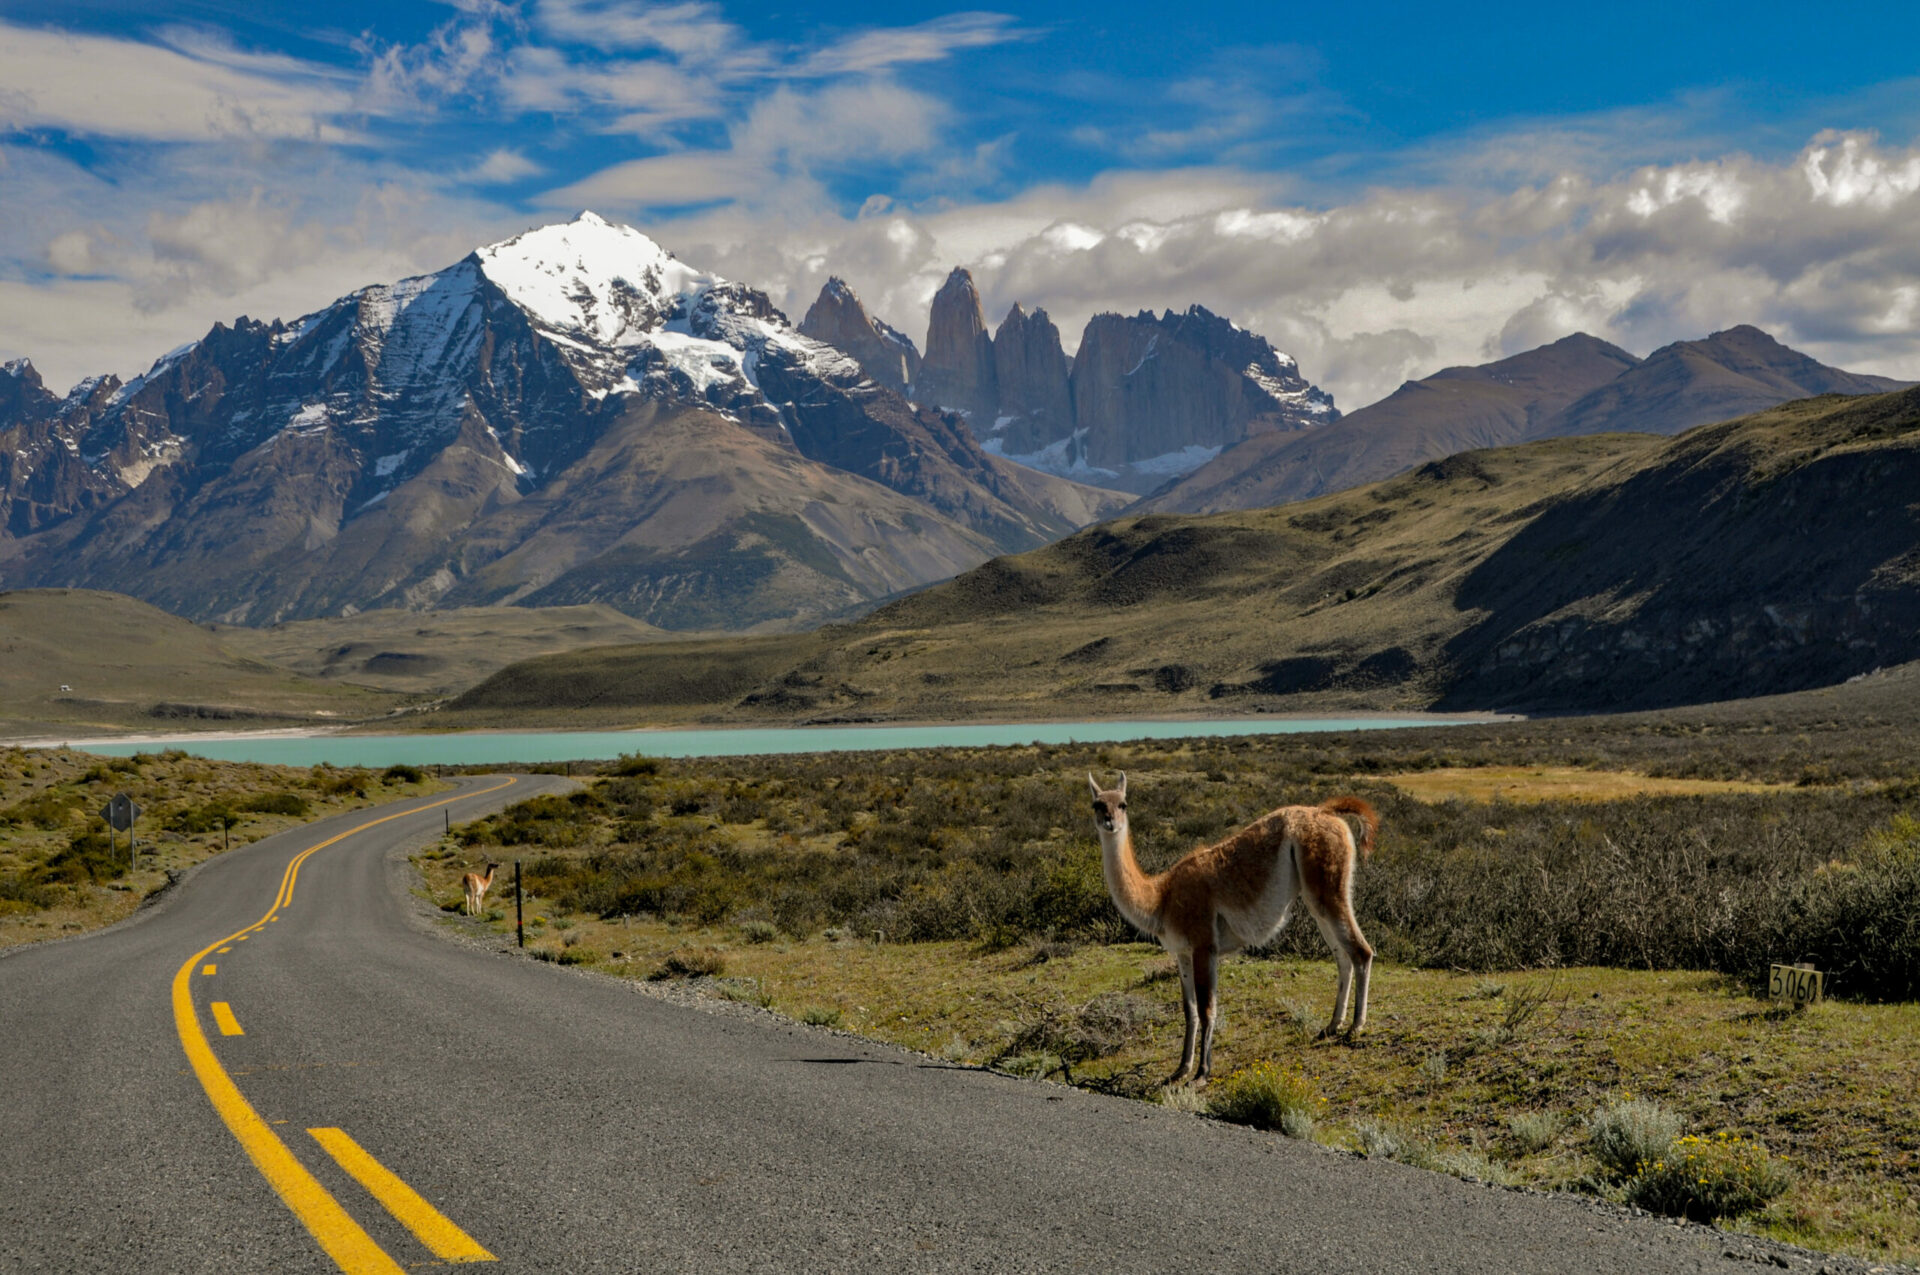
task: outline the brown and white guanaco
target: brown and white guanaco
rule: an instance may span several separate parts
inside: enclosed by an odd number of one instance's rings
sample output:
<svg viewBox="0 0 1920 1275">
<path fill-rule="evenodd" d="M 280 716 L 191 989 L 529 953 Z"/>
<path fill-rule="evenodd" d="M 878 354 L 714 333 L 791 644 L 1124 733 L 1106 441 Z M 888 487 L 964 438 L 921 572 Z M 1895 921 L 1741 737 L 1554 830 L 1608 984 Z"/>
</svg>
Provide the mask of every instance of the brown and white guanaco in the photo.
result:
<svg viewBox="0 0 1920 1275">
<path fill-rule="evenodd" d="M 465 907 L 467 915 L 476 916 L 480 914 L 485 895 L 491 887 L 498 864 L 488 862 L 484 875 L 477 872 L 467 872 L 463 878 L 463 886 L 465 893 Z"/>
<path fill-rule="evenodd" d="M 1371 854 L 1380 824 L 1373 807 L 1356 796 L 1337 797 L 1318 806 L 1283 806 L 1216 843 L 1191 851 L 1165 872 L 1152 876 L 1141 869 L 1135 856 L 1126 813 L 1126 776 L 1122 772 L 1117 788 L 1104 790 L 1088 775 L 1107 888 L 1125 920 L 1159 942 L 1175 958 L 1181 979 L 1185 1031 L 1181 1062 L 1168 1084 L 1209 1076 L 1217 1012 L 1216 993 L 1219 956 L 1269 942 L 1287 924 L 1295 898 L 1302 900 L 1337 958 L 1338 984 L 1332 1019 L 1322 1036 L 1339 1031 L 1352 988 L 1354 1006 L 1349 1037 L 1364 1029 L 1372 953 L 1351 908 L 1351 889 L 1356 854 Z M 1362 834 L 1357 844 L 1343 814 L 1358 818 Z"/>
</svg>

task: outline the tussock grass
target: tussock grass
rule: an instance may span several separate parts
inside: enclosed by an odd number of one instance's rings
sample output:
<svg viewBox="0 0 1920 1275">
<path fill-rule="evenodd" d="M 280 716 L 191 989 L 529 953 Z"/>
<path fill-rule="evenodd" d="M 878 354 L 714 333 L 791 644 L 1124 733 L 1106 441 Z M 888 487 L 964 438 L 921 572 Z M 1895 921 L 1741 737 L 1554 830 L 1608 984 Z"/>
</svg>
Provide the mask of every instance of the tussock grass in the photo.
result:
<svg viewBox="0 0 1920 1275">
<path fill-rule="evenodd" d="M 1299 1072 L 1268 1060 L 1237 1070 L 1218 1082 L 1208 1099 L 1208 1112 L 1226 1121 L 1282 1132 L 1293 1138 L 1311 1138 L 1318 1114 L 1325 1108 L 1326 1101 L 1312 1081 Z"/>
<path fill-rule="evenodd" d="M 1589 1150 L 1607 1172 L 1619 1179 L 1631 1178 L 1645 1165 L 1663 1160 L 1683 1127 L 1682 1117 L 1647 1099 L 1625 1099 L 1608 1103 L 1594 1110 L 1587 1123 Z"/>
</svg>

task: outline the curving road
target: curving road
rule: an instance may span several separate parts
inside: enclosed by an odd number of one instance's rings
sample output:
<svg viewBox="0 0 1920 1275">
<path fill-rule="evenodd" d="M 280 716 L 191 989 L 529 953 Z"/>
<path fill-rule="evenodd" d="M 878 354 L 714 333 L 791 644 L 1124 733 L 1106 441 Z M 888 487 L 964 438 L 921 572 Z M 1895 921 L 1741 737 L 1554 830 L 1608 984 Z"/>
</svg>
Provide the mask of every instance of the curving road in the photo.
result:
<svg viewBox="0 0 1920 1275">
<path fill-rule="evenodd" d="M 1757 1257 L 1812 1270 L 1804 1255 L 1556 1198 L 1489 1189 L 1127 1102 L 958 1068 L 761 1015 L 705 1012 L 643 995 L 616 981 L 482 952 L 426 933 L 407 894 L 403 849 L 433 838 L 448 807 L 461 820 L 564 782 L 546 778 L 461 780 L 461 792 L 328 819 L 212 860 L 135 921 L 87 938 L 17 950 L 0 964 L 0 1270 L 45 1272 L 388 1272 L 469 1261 L 511 1271 L 1746 1272 Z"/>
</svg>

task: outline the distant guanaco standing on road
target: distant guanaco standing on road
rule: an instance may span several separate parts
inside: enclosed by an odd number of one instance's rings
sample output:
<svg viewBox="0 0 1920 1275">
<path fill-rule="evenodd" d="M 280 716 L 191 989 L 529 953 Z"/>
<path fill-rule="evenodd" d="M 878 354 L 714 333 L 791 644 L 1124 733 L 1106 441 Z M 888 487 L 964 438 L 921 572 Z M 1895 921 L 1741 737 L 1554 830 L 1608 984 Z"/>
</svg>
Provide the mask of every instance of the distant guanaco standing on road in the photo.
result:
<svg viewBox="0 0 1920 1275">
<path fill-rule="evenodd" d="M 485 895 L 491 887 L 498 864 L 489 862 L 484 873 L 468 872 L 463 876 L 463 885 L 465 893 L 465 909 L 468 916 L 476 916 L 480 914 Z"/>
<path fill-rule="evenodd" d="M 1357 1035 L 1365 1025 L 1373 950 L 1364 938 L 1350 903 L 1355 854 L 1371 854 L 1380 824 L 1373 807 L 1356 796 L 1337 797 L 1318 806 L 1284 806 L 1273 811 L 1217 843 L 1191 851 L 1164 873 L 1150 876 L 1141 869 L 1134 854 L 1126 811 L 1126 776 L 1122 772 L 1117 788 L 1104 791 L 1089 774 L 1093 810 L 1103 853 L 1103 875 L 1112 898 L 1127 921 L 1162 944 L 1176 960 L 1181 980 L 1185 1031 L 1181 1062 L 1168 1084 L 1207 1077 L 1211 1069 L 1219 956 L 1270 941 L 1286 925 L 1296 896 L 1302 899 L 1336 957 L 1340 974 L 1332 1019 L 1322 1036 L 1339 1031 L 1352 987 L 1354 1009 L 1349 1035 Z M 1363 832 L 1357 845 L 1343 814 L 1356 816 Z"/>
</svg>

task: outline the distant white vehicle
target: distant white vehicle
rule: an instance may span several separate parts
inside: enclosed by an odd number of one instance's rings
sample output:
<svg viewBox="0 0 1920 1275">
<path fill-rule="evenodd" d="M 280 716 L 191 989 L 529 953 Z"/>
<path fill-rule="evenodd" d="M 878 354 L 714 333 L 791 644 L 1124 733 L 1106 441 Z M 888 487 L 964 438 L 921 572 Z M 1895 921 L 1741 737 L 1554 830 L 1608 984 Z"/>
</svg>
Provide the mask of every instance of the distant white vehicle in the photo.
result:
<svg viewBox="0 0 1920 1275">
<path fill-rule="evenodd" d="M 62 693 L 71 693 L 71 686 L 67 684 L 61 684 L 60 688 L 59 688 Z"/>
</svg>

